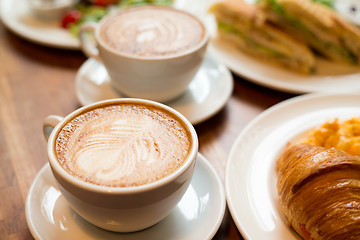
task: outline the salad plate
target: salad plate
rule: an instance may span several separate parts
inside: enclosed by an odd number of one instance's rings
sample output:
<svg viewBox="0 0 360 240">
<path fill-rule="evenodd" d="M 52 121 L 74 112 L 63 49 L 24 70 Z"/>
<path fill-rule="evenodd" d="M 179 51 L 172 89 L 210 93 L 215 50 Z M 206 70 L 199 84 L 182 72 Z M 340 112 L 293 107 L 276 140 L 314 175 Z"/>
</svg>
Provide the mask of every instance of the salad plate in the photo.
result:
<svg viewBox="0 0 360 240">
<path fill-rule="evenodd" d="M 246 239 L 290 240 L 301 239 L 288 225 L 280 209 L 277 192 L 276 160 L 289 142 L 298 142 L 306 136 L 309 130 L 335 118 L 342 120 L 360 116 L 360 94 L 354 93 L 343 94 L 339 93 L 311 93 L 292 98 L 273 106 L 262 113 L 245 127 L 239 135 L 233 145 L 227 163 L 225 177 L 225 189 L 229 210 L 238 229 Z"/>
<path fill-rule="evenodd" d="M 31 13 L 27 0 L 0 0 L 0 17 L 4 25 L 13 32 L 19 36 L 32 42 L 43 45 L 51 47 L 66 49 L 80 49 L 80 44 L 78 39 L 71 35 L 70 32 L 65 29 L 61 28 L 60 22 L 55 20 L 51 21 L 44 21 L 39 19 Z"/>
<path fill-rule="evenodd" d="M 233 92 L 233 79 L 229 70 L 223 65 L 218 63 L 207 55 L 198 72 L 193 79 L 185 93 L 175 99 L 164 103 L 182 113 L 194 125 L 206 120 L 214 115 L 224 107 Z M 105 68 L 102 64 L 95 60 L 90 58 L 80 67 L 75 79 L 75 87 L 76 95 L 81 105 L 87 105 L 102 100 L 114 98 L 125 97 L 123 94 L 117 91 L 111 86 L 109 77 Z"/>
<path fill-rule="evenodd" d="M 87 222 L 78 215 L 68 206 L 57 185 L 51 171 L 49 164 L 47 164 L 43 167 L 35 178 L 30 188 L 27 196 L 25 209 L 27 223 L 31 233 L 35 239 L 45 239 L 49 240 L 62 239 L 79 239 L 86 240 L 105 239 L 110 240 L 115 239 L 120 240 L 145 239 L 149 240 L 158 239 L 167 239 L 171 240 L 184 239 L 192 240 L 203 239 L 211 239 L 216 233 L 221 224 L 225 211 L 226 202 L 225 195 L 222 183 L 216 171 L 203 155 L 199 154 L 193 178 L 187 191 L 182 199 L 172 213 L 159 223 L 152 227 L 141 231 L 130 233 L 117 233 L 103 230 Z"/>
</svg>

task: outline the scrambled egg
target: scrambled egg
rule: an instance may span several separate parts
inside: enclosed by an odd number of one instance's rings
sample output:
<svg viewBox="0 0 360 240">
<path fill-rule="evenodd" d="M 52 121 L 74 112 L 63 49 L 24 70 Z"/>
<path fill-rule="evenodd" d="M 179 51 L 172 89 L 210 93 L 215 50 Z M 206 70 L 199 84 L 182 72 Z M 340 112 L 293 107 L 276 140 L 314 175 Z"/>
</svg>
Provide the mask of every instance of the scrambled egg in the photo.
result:
<svg viewBox="0 0 360 240">
<path fill-rule="evenodd" d="M 340 121 L 336 119 L 331 122 L 327 122 L 322 125 L 311 132 L 310 133 L 304 143 L 308 143 L 314 145 L 330 148 L 334 147 L 335 148 L 340 149 L 350 154 L 356 155 L 360 155 L 360 117 L 356 117 L 345 121 Z"/>
</svg>

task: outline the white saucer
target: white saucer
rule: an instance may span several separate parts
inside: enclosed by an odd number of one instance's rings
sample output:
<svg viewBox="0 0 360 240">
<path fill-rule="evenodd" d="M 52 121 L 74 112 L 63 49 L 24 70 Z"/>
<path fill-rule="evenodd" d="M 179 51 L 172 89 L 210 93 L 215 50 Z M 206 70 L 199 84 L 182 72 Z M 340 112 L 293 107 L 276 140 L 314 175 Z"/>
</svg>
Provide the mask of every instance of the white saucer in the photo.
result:
<svg viewBox="0 0 360 240">
<path fill-rule="evenodd" d="M 219 111 L 226 103 L 232 94 L 233 88 L 233 79 L 231 73 L 227 68 L 207 56 L 198 72 L 184 94 L 177 98 L 164 104 L 177 110 L 190 120 L 191 124 L 196 124 L 209 118 Z M 76 94 L 79 101 L 83 105 L 87 105 L 101 100 L 115 98 L 124 97 L 122 94 L 114 90 L 110 84 L 108 75 L 104 65 L 93 59 L 88 59 L 80 68 L 77 74 L 75 82 L 76 86 Z"/>
<path fill-rule="evenodd" d="M 200 153 L 192 181 L 188 189 L 183 198 L 173 212 L 166 218 L 155 226 L 139 232 L 125 234 L 112 232 L 100 229 L 89 223 L 84 220 L 71 209 L 57 187 L 49 165 L 47 164 L 42 168 L 34 180 L 30 188 L 27 196 L 25 209 L 27 224 L 32 234 L 35 239 L 80 239 L 84 240 L 93 239 L 121 240 L 138 239 L 145 239 L 149 240 L 156 239 L 188 239 L 186 240 L 210 239 L 214 236 L 222 222 L 224 216 L 226 203 L 224 189 L 221 181 L 215 170 L 209 162 Z"/>
</svg>

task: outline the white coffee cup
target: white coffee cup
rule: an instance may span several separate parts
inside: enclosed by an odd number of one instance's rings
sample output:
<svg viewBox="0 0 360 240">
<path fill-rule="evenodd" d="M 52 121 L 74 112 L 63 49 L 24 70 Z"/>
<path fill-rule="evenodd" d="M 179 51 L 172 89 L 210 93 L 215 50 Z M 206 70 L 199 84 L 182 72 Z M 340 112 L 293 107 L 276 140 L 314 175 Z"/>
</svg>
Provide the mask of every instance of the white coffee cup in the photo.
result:
<svg viewBox="0 0 360 240">
<path fill-rule="evenodd" d="M 90 223 L 107 230 L 121 232 L 129 232 L 141 230 L 149 227 L 157 223 L 167 216 L 177 205 L 186 191 L 191 181 L 195 166 L 198 149 L 198 140 L 197 135 L 191 123 L 182 115 L 173 109 L 163 104 L 143 99 L 124 98 L 101 101 L 78 109 L 64 118 L 53 115 L 48 116 L 44 122 L 44 134 L 48 141 L 47 150 L 49 163 L 53 174 L 61 192 L 73 210 Z M 76 148 L 70 148 L 62 142 L 63 133 L 67 134 L 70 131 L 68 127 L 83 117 L 110 106 L 115 107 L 126 105 L 127 104 L 136 108 L 144 106 L 165 113 L 165 116 L 170 116 L 181 125 L 175 125 L 173 120 L 170 121 L 170 131 L 175 126 L 183 126 L 188 135 L 188 140 L 190 144 L 185 157 L 183 163 L 179 166 L 171 173 L 161 178 L 148 183 L 143 183 L 136 186 L 108 186 L 90 182 L 91 177 L 82 179 L 78 177 L 75 173 L 71 173 L 63 167 L 66 164 L 60 162 L 62 149 L 65 149 L 67 153 Z M 106 156 L 98 155 L 105 160 Z M 80 130 L 82 131 L 80 135 L 84 135 L 84 130 Z M 90 133 L 90 128 L 85 127 Z M 97 147 L 98 142 L 93 146 Z M 109 119 L 113 118 L 111 114 Z"/>
<path fill-rule="evenodd" d="M 86 23 L 80 27 L 79 36 L 82 50 L 89 57 L 94 58 L 103 63 L 110 77 L 110 82 L 115 89 L 128 97 L 143 98 L 163 102 L 173 99 L 185 92 L 198 70 L 203 60 L 205 54 L 209 36 L 205 26 L 198 18 L 186 12 L 169 7 L 159 6 L 142 6 L 118 10 L 106 16 L 98 23 Z M 174 32 L 180 32 L 177 36 Z M 151 48 L 157 50 L 152 52 Z"/>
</svg>

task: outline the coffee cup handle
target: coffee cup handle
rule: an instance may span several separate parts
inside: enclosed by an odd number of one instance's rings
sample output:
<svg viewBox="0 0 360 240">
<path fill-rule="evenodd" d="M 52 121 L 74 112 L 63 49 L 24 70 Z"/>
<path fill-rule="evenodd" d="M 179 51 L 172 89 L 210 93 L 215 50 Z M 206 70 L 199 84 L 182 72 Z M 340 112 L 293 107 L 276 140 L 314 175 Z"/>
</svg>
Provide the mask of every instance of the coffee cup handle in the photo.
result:
<svg viewBox="0 0 360 240">
<path fill-rule="evenodd" d="M 51 133 L 58 123 L 62 121 L 64 118 L 60 116 L 54 115 L 50 115 L 46 117 L 43 123 L 43 133 L 46 140 L 47 142 Z"/>
<path fill-rule="evenodd" d="M 87 22 L 87 23 L 82 24 L 79 30 L 78 36 L 80 41 L 80 45 L 82 50 L 87 57 L 96 59 L 97 61 L 101 62 L 101 59 L 99 55 L 99 51 L 97 47 L 97 44 L 95 39 L 96 23 L 91 22 Z"/>
</svg>

